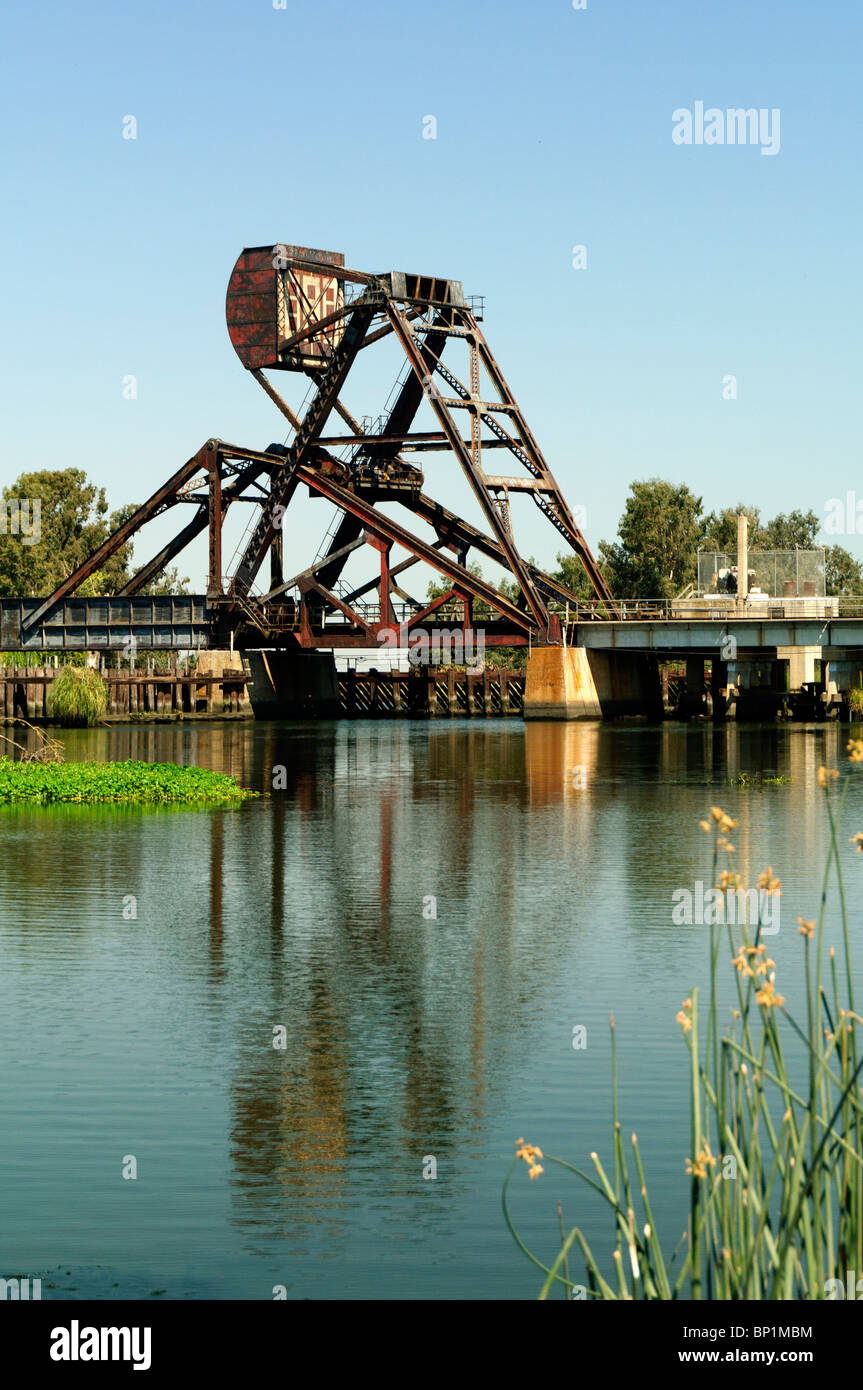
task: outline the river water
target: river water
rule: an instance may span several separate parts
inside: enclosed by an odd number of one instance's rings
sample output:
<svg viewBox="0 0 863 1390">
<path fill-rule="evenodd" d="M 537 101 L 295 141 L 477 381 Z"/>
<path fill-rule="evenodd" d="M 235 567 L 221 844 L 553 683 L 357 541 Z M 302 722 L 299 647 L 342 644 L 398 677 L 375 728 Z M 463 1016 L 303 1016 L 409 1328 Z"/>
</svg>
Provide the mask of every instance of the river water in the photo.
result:
<svg viewBox="0 0 863 1390">
<path fill-rule="evenodd" d="M 688 1056 L 674 1017 L 692 985 L 706 986 L 706 929 L 672 923 L 672 892 L 712 877 L 701 820 L 716 803 L 737 817 L 735 866 L 750 885 L 769 863 L 782 880 L 781 925 L 769 944 L 790 1009 L 802 1016 L 801 944 L 796 915 L 815 916 L 826 846 L 826 816 L 816 768 L 844 766 L 848 726 L 523 724 L 519 721 L 450 720 L 430 723 L 190 724 L 64 732 L 65 756 L 201 763 L 269 794 L 232 810 L 59 808 L 0 811 L 0 1276 L 42 1277 L 44 1298 L 270 1298 L 283 1287 L 288 1298 L 535 1298 L 542 1279 L 516 1247 L 501 1215 L 500 1188 L 519 1136 L 585 1168 L 593 1148 L 611 1165 L 609 1013 L 616 1016 L 624 1132 L 638 1131 L 661 1239 L 671 1250 L 685 1226 L 689 1111 Z M 559 1200 L 567 1228 L 578 1222 L 598 1253 L 614 1247 L 608 1217 L 576 1179 L 550 1167 L 533 1183 L 522 1164 L 512 1186 L 512 1211 L 524 1236 L 543 1258 L 556 1254 Z M 859 937 L 863 861 L 846 842 L 863 824 L 863 769 L 853 769 L 842 830 L 852 934 Z M 728 785 L 741 773 L 785 777 L 781 785 Z"/>
</svg>

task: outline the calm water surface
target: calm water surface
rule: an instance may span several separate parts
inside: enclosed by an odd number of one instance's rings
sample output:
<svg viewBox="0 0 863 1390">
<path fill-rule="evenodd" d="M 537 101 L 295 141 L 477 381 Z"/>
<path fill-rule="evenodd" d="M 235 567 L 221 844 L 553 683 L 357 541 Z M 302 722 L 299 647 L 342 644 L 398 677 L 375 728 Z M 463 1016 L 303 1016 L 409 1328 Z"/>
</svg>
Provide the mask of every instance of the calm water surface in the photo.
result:
<svg viewBox="0 0 863 1390">
<path fill-rule="evenodd" d="M 170 759 L 232 772 L 244 786 L 270 789 L 275 765 L 286 768 L 287 788 L 232 810 L 155 811 L 72 808 L 0 812 L 0 1275 L 43 1277 L 43 1297 L 271 1298 L 277 1284 L 291 1297 L 531 1298 L 542 1282 L 504 1228 L 499 1189 L 519 1135 L 586 1168 L 593 1148 L 610 1160 L 608 1014 L 617 1018 L 623 1131 L 637 1130 L 646 1160 L 656 1221 L 670 1250 L 685 1225 L 688 1106 L 687 1056 L 674 1017 L 691 986 L 706 983 L 705 928 L 672 926 L 672 890 L 711 878 L 706 837 L 697 823 L 717 802 L 738 818 L 736 866 L 750 884 L 769 862 L 783 881 L 781 928 L 769 946 L 791 1009 L 803 1003 L 797 914 L 816 915 L 827 820 L 814 781 L 819 764 L 840 766 L 848 726 L 753 727 L 548 725 L 469 720 L 436 723 L 222 724 L 65 733 L 67 757 Z M 550 1168 L 534 1183 L 522 1168 L 513 1187 L 513 1213 L 541 1255 L 556 1253 L 557 1200 L 598 1251 L 612 1246 L 608 1220 L 576 1181 Z M 853 936 L 860 936 L 863 860 L 849 849 L 845 863 Z M 848 792 L 844 840 L 863 825 L 863 769 Z M 740 771 L 792 778 L 783 786 L 728 787 Z M 587 1028 L 587 1048 L 573 1049 L 574 1027 Z M 137 1159 L 137 1180 L 123 1180 L 126 1156 Z M 274 1027 L 287 1030 L 285 1050 L 273 1049 Z"/>
</svg>

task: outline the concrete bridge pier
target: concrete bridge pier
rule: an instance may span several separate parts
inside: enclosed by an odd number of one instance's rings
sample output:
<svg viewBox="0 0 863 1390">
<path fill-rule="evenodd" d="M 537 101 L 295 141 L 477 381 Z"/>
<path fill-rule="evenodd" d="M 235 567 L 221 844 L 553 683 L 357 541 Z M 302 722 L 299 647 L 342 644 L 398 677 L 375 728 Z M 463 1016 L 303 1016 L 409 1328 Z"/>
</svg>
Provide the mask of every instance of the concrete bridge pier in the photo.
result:
<svg viewBox="0 0 863 1390">
<path fill-rule="evenodd" d="M 712 714 L 714 721 L 721 721 L 728 717 L 729 710 L 733 709 L 728 697 L 729 678 L 728 671 L 728 662 L 712 659 L 711 664 L 710 688 L 712 707 Z"/>
<path fill-rule="evenodd" d="M 776 718 L 784 706 L 787 687 L 787 664 L 764 652 L 738 653 L 736 661 L 727 663 L 728 703 L 726 718 L 762 721 Z"/>
<path fill-rule="evenodd" d="M 829 702 L 835 705 L 842 704 L 847 708 L 852 690 L 863 688 L 863 652 L 847 648 L 835 648 L 824 646 L 822 650 L 822 675 Z"/>
<path fill-rule="evenodd" d="M 799 691 L 804 684 L 813 684 L 816 679 L 816 662 L 822 659 L 822 648 L 818 646 L 796 646 L 792 647 L 776 647 L 776 660 L 788 662 L 788 681 L 787 688 L 792 691 Z"/>
<path fill-rule="evenodd" d="M 662 718 L 662 699 L 657 659 L 649 655 L 623 651 L 551 646 L 533 649 L 528 659 L 524 700 L 524 719 L 570 720 L 581 719 L 611 719 L 619 717 L 639 716 L 657 720 Z"/>
<path fill-rule="evenodd" d="M 695 655 L 686 655 L 686 666 L 685 689 L 681 694 L 678 706 L 678 715 L 682 718 L 698 716 L 707 713 L 707 701 L 705 689 L 705 660 L 703 656 Z"/>
</svg>

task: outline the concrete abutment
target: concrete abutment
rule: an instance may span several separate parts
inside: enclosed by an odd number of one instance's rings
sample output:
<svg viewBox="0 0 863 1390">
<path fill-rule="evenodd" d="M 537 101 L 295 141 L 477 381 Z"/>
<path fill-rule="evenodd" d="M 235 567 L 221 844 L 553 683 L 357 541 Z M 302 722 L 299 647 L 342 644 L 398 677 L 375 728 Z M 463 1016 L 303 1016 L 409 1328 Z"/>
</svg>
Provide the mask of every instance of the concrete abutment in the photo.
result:
<svg viewBox="0 0 863 1390">
<path fill-rule="evenodd" d="M 657 658 L 641 653 L 594 650 L 581 647 L 550 647 L 534 648 L 528 659 L 524 703 L 524 717 L 528 720 L 593 720 L 635 716 L 659 719 L 662 715 L 662 701 Z"/>
</svg>

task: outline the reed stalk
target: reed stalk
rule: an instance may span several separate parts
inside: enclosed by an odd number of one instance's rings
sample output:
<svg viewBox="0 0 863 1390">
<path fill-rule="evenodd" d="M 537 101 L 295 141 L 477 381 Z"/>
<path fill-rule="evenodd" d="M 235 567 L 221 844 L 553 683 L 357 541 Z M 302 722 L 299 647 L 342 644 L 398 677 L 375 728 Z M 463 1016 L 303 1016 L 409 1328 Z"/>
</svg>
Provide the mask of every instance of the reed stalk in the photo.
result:
<svg viewBox="0 0 863 1390">
<path fill-rule="evenodd" d="M 540 1299 L 556 1290 L 565 1296 L 601 1299 L 782 1300 L 840 1298 L 849 1274 L 863 1276 L 863 1061 L 859 1033 L 863 1020 L 855 1011 L 850 935 L 843 863 L 849 852 L 840 841 L 840 823 L 851 770 L 836 790 L 838 773 L 821 767 L 817 779 L 825 800 L 829 837 L 817 922 L 797 918 L 804 954 L 805 1022 L 796 1020 L 776 986 L 776 967 L 762 938 L 762 923 L 727 924 L 727 959 L 722 952 L 723 927 L 709 927 L 707 1007 L 699 1009 L 700 990 L 693 988 L 677 1016 L 690 1059 L 690 1155 L 683 1164 L 689 1180 L 686 1231 L 671 1257 L 656 1227 L 637 1136 L 630 1137 L 636 1183 L 631 1183 L 619 1117 L 617 1046 L 612 1015 L 612 1168 L 609 1176 L 596 1153 L 590 1154 L 596 1177 L 521 1140 L 501 1193 L 505 1219 L 520 1248 L 545 1276 Z M 520 1158 L 527 1160 L 533 1178 L 544 1172 L 537 1159 L 573 1174 L 603 1199 L 614 1224 L 613 1239 L 603 1256 L 590 1249 L 580 1225 L 561 1231 L 561 1248 L 548 1264 L 528 1248 L 511 1219 L 509 1191 Z M 702 826 L 713 838 L 712 869 L 716 886 L 739 886 L 739 877 L 718 869 L 723 855 L 734 853 L 727 836 L 737 822 L 716 806 Z M 738 1006 L 721 1037 L 718 1002 L 721 973 L 730 966 L 736 977 Z M 842 960 L 825 942 L 830 877 L 837 886 Z M 792 1039 L 805 1048 L 804 1085 L 793 1086 L 789 1061 Z M 758 880 L 761 892 L 782 891 L 770 867 Z M 584 1262 L 584 1283 L 575 1283 L 569 1264 L 577 1250 Z M 851 764 L 863 762 L 863 738 L 848 743 Z M 863 851 L 863 831 L 850 841 Z"/>
</svg>

